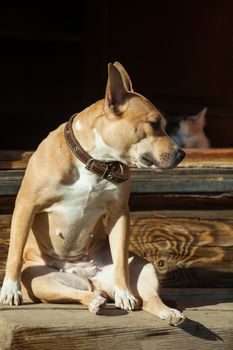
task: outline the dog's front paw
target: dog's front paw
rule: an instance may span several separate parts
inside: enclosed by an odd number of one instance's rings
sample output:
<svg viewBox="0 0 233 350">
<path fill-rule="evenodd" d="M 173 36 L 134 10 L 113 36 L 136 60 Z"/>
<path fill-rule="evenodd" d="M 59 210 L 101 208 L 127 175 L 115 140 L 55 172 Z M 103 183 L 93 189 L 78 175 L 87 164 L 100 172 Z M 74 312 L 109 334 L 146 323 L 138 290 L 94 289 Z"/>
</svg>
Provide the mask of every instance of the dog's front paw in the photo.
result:
<svg viewBox="0 0 233 350">
<path fill-rule="evenodd" d="M 3 285 L 1 289 L 0 298 L 0 303 L 4 304 L 15 305 L 19 305 L 23 303 L 23 299 L 22 297 L 20 285 L 19 281 L 12 281 L 10 278 L 6 277 L 5 276 L 3 283 Z"/>
<path fill-rule="evenodd" d="M 127 310 L 134 310 L 138 308 L 138 302 L 137 300 L 128 289 L 121 289 L 117 287 L 115 287 L 115 293 L 114 291 L 115 301 L 115 306 L 122 309 Z"/>
<path fill-rule="evenodd" d="M 165 310 L 161 311 L 160 315 L 159 315 L 161 319 L 162 319 L 168 322 L 169 325 L 176 326 L 180 324 L 185 320 L 185 315 L 184 317 L 183 313 L 178 310 L 167 307 Z"/>
<path fill-rule="evenodd" d="M 90 312 L 95 314 L 98 315 L 102 314 L 102 313 L 105 308 L 107 301 L 108 300 L 100 295 L 97 295 L 96 298 L 93 299 L 89 305 L 89 310 Z"/>
</svg>

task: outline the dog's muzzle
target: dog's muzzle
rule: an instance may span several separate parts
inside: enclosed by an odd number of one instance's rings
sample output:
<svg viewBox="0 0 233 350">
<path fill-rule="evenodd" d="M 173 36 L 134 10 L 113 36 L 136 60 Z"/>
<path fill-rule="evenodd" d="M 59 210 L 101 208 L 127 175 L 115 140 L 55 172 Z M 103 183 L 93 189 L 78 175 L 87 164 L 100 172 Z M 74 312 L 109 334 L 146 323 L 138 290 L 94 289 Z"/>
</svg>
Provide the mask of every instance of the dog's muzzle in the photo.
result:
<svg viewBox="0 0 233 350">
<path fill-rule="evenodd" d="M 185 157 L 185 153 L 182 149 L 178 149 L 172 153 L 166 153 L 168 152 L 161 153 L 159 157 L 159 161 L 155 160 L 152 155 L 147 153 L 141 156 L 140 159 L 143 164 L 148 167 L 153 168 L 155 167 L 163 170 L 175 168 L 184 158 Z"/>
</svg>

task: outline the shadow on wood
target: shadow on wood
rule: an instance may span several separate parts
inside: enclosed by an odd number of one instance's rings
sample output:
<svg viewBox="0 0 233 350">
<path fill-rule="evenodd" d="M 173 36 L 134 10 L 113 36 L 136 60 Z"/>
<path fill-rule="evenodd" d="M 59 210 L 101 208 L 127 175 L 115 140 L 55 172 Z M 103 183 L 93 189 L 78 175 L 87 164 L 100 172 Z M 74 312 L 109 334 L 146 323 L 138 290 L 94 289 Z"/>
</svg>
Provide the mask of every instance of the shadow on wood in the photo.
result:
<svg viewBox="0 0 233 350">
<path fill-rule="evenodd" d="M 198 337 L 198 338 L 212 341 L 221 340 L 223 343 L 223 338 L 199 322 L 186 318 L 184 322 L 178 327 L 183 330 L 187 333 L 194 337 Z"/>
</svg>

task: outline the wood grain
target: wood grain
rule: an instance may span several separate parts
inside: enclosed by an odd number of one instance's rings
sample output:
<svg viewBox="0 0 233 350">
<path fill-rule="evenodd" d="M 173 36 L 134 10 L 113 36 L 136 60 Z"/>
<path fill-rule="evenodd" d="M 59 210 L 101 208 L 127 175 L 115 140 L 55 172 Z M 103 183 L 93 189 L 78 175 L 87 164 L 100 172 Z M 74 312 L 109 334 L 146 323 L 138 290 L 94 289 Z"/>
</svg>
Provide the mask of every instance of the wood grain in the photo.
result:
<svg viewBox="0 0 233 350">
<path fill-rule="evenodd" d="M 131 251 L 153 263 L 155 267 L 162 286 L 177 287 L 205 287 L 209 286 L 218 287 L 233 287 L 233 218 L 232 211 L 209 211 L 204 212 L 182 211 L 135 212 L 131 214 L 131 225 L 130 248 Z M 5 267 L 5 262 L 7 255 L 9 240 L 10 215 L 0 215 L 0 281 L 2 281 Z"/>
<path fill-rule="evenodd" d="M 29 160 L 33 153 L 32 151 L 11 150 L 10 150 L 5 150 L 7 151 L 0 151 L 0 169 L 25 169 Z"/>
<path fill-rule="evenodd" d="M 232 168 L 227 169 L 217 168 L 205 169 L 207 168 L 197 168 L 193 169 L 187 168 L 181 168 L 177 168 L 164 171 L 153 169 L 133 169 L 132 174 L 132 181 L 131 192 L 136 193 L 163 193 L 172 194 L 177 193 L 181 194 L 192 193 L 224 193 L 233 191 L 233 173 Z"/>
<path fill-rule="evenodd" d="M 171 194 L 167 193 L 131 193 L 130 197 L 129 204 L 131 211 L 150 210 L 170 210 L 174 209 L 178 210 L 185 209 L 200 210 L 204 210 L 207 208 L 214 210 L 221 209 L 233 208 L 233 193 L 225 192 L 227 193 L 199 193 L 195 194 L 189 193 L 188 194 L 176 193 Z"/>
<path fill-rule="evenodd" d="M 10 349 L 14 350 L 23 349 L 38 350 L 59 348 L 61 350 L 73 349 L 88 350 L 116 350 L 120 349 L 125 350 L 155 350 L 159 349 L 174 350 L 187 349 L 185 350 L 204 349 L 228 350 L 232 349 L 233 337 L 233 305 L 232 301 L 226 303 L 219 298 L 218 304 L 212 306 L 190 307 L 185 309 L 186 321 L 177 328 L 169 326 L 163 321 L 148 313 L 141 311 L 129 313 L 125 311 L 115 309 L 113 305 L 107 305 L 107 309 L 103 316 L 91 315 L 85 306 L 80 305 L 36 304 L 23 305 L 19 307 L 0 306 L 0 346 L 2 350 Z"/>
<path fill-rule="evenodd" d="M 200 194 L 162 194 L 150 193 L 146 194 L 142 193 L 131 193 L 129 203 L 130 209 L 131 211 L 154 210 L 172 210 L 174 209 L 179 210 L 183 209 L 200 210 L 206 210 L 207 207 L 212 210 L 228 209 L 232 209 L 233 205 L 233 193 L 207 194 L 206 193 Z M 0 214 L 11 214 L 13 211 L 15 203 L 15 195 L 9 196 L 2 195 L 0 198 Z"/>
<path fill-rule="evenodd" d="M 211 149 L 209 150 L 187 150 L 187 156 L 186 161 L 192 161 L 192 165 L 186 165 L 164 172 L 145 169 L 132 169 L 132 193 L 130 199 L 130 207 L 132 211 L 130 249 L 136 253 L 154 263 L 161 283 L 165 286 L 233 286 L 232 252 L 233 240 L 233 213 L 232 209 L 233 201 L 233 153 L 232 149 Z M 27 162 L 31 156 L 33 152 L 17 151 L 0 152 L 0 214 L 10 214 L 13 208 L 14 200 L 21 182 Z M 0 280 L 2 279 L 8 244 L 9 234 L 10 216 L 0 215 L 0 251 L 1 255 L 0 268 Z M 193 168 L 194 164 L 203 164 Z M 159 210 L 155 213 L 155 208 Z"/>
<path fill-rule="evenodd" d="M 0 215 L 0 284 L 1 286 L 5 273 L 5 267 L 8 251 L 9 244 L 10 230 L 11 219 L 11 215 Z"/>
<path fill-rule="evenodd" d="M 196 167 L 207 168 L 212 167 L 225 168 L 233 167 L 233 148 L 211 148 L 209 149 L 185 149 L 186 155 L 185 159 L 183 161 L 178 167 Z M 25 169 L 28 161 L 32 155 L 34 151 L 16 150 L 0 150 L 0 169 Z"/>
<path fill-rule="evenodd" d="M 131 227 L 130 250 L 152 262 L 156 269 L 161 284 L 165 286 L 213 286 L 217 287 L 224 286 L 228 287 L 233 286 L 233 218 L 232 211 L 227 212 L 219 211 L 201 212 L 203 213 L 185 211 L 179 212 L 173 211 L 160 214 L 151 212 L 131 213 Z"/>
<path fill-rule="evenodd" d="M 16 197 L 15 195 L 11 196 L 6 196 L 2 195 L 4 196 L 0 196 L 0 214 L 11 214 L 13 211 L 15 203 L 15 199 Z"/>
<path fill-rule="evenodd" d="M 154 171 L 146 169 L 134 169 L 132 172 L 132 180 L 131 193 L 151 193 L 174 194 L 176 193 L 183 194 L 207 193 L 212 194 L 233 193 L 233 174 L 232 169 L 195 169 L 175 169 L 163 172 L 164 171 Z M 7 196 L 16 195 L 18 191 L 24 174 L 24 170 L 16 170 L 0 170 L 0 196 Z"/>
<path fill-rule="evenodd" d="M 20 187 L 25 170 L 1 170 L 0 173 L 0 196 L 16 196 Z"/>
<path fill-rule="evenodd" d="M 185 149 L 186 155 L 185 159 L 184 160 L 181 164 L 181 166 L 186 167 L 202 167 L 200 168 L 207 167 L 216 167 L 220 168 L 221 167 L 225 168 L 224 167 L 228 168 L 233 166 L 233 148 L 211 148 L 207 149 Z"/>
<path fill-rule="evenodd" d="M 187 149 L 187 155 L 184 161 L 175 169 L 164 171 L 148 169 L 141 169 L 131 168 L 132 178 L 132 184 L 131 193 L 147 193 L 178 194 L 213 193 L 218 194 L 233 193 L 233 149 L 207 149 L 203 150 Z M 33 152 L 20 151 L 0 151 L 0 196 L 12 196 L 17 194 L 22 180 L 27 163 Z"/>
</svg>

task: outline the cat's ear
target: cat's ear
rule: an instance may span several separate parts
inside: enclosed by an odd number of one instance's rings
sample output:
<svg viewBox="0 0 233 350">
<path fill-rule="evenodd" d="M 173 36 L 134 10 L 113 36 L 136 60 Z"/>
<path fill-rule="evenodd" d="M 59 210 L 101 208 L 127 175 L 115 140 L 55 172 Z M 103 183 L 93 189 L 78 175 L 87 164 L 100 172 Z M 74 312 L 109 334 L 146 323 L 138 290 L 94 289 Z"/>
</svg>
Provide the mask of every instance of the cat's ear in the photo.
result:
<svg viewBox="0 0 233 350">
<path fill-rule="evenodd" d="M 204 127 L 206 123 L 206 118 L 205 118 L 207 111 L 207 107 L 206 107 L 200 111 L 200 112 L 190 118 L 194 121 L 196 121 L 194 122 L 202 127 Z"/>
</svg>

